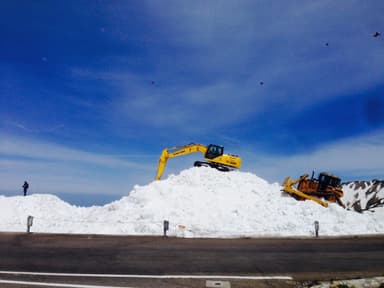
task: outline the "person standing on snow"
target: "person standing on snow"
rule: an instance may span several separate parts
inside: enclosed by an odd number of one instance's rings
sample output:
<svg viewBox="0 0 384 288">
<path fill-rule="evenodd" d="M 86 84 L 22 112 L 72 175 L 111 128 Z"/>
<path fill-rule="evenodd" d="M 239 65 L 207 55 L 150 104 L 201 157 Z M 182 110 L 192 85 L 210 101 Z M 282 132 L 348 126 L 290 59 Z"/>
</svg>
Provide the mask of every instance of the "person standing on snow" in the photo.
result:
<svg viewBox="0 0 384 288">
<path fill-rule="evenodd" d="M 29 185 L 27 181 L 24 181 L 24 183 L 22 187 L 23 188 L 24 196 L 28 195 L 27 194 L 27 191 L 29 187 Z"/>
</svg>

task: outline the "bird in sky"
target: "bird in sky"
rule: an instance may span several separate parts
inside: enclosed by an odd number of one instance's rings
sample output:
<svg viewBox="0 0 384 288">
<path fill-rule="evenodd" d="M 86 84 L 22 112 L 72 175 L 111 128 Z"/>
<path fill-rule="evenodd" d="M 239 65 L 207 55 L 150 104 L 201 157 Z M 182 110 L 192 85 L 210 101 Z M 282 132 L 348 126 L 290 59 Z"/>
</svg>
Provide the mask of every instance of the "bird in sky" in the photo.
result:
<svg viewBox="0 0 384 288">
<path fill-rule="evenodd" d="M 382 35 L 381 34 L 380 32 L 375 32 L 373 36 L 374 37 L 376 38 Z"/>
</svg>

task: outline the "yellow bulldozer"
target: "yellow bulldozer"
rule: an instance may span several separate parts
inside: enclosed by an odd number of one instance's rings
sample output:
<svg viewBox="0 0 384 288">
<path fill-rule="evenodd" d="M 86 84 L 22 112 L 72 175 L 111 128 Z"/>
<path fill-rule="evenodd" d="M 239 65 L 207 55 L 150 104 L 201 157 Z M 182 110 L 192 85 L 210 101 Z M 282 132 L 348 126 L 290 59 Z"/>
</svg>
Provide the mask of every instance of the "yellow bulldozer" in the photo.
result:
<svg viewBox="0 0 384 288">
<path fill-rule="evenodd" d="M 290 176 L 286 177 L 282 185 L 283 187 L 282 191 L 286 192 L 298 200 L 311 200 L 325 207 L 328 207 L 328 203 L 326 201 L 337 203 L 344 208 L 345 207 L 340 198 L 343 196 L 343 193 L 341 185 L 341 179 L 338 177 L 328 173 L 324 172 L 321 172 L 316 180 L 314 177 L 314 173 L 312 173 L 312 177 L 308 179 L 309 174 L 305 174 L 301 176 L 296 180 L 292 180 Z"/>
<path fill-rule="evenodd" d="M 207 146 L 200 144 L 193 143 L 185 145 L 179 146 L 164 149 L 161 154 L 159 160 L 157 172 L 155 180 L 160 180 L 165 168 L 168 159 L 171 158 L 185 155 L 198 152 L 202 153 L 204 155 L 205 161 L 195 161 L 193 165 L 197 167 L 204 166 L 214 168 L 220 171 L 229 171 L 235 168 L 240 168 L 241 164 L 241 159 L 238 155 L 224 154 L 224 147 L 219 145 L 211 144 Z"/>
</svg>

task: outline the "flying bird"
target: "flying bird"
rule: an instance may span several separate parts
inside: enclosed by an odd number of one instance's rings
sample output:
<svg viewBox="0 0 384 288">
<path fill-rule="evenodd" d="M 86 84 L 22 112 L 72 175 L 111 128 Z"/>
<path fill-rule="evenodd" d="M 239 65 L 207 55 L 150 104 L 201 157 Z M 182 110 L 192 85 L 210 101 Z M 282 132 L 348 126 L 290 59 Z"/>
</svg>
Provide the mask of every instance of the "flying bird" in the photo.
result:
<svg viewBox="0 0 384 288">
<path fill-rule="evenodd" d="M 261 86 L 265 84 L 264 83 L 262 80 L 260 83 Z"/>
<path fill-rule="evenodd" d="M 374 37 L 376 38 L 382 35 L 381 34 L 380 32 L 375 32 L 373 36 Z"/>
</svg>

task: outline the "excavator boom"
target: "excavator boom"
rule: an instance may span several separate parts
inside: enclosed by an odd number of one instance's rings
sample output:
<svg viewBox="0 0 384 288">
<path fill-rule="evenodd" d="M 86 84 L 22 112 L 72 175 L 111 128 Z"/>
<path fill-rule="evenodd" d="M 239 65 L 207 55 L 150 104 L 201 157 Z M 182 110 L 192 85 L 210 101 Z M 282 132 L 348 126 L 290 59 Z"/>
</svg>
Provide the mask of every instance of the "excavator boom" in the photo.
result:
<svg viewBox="0 0 384 288">
<path fill-rule="evenodd" d="M 160 180 L 161 177 L 164 171 L 168 159 L 171 158 L 175 157 L 189 154 L 197 152 L 200 152 L 204 154 L 206 153 L 207 147 L 201 144 L 196 144 L 192 143 L 187 145 L 182 146 L 178 146 L 170 148 L 165 148 L 162 152 L 159 159 L 158 168 L 155 180 Z"/>
</svg>

